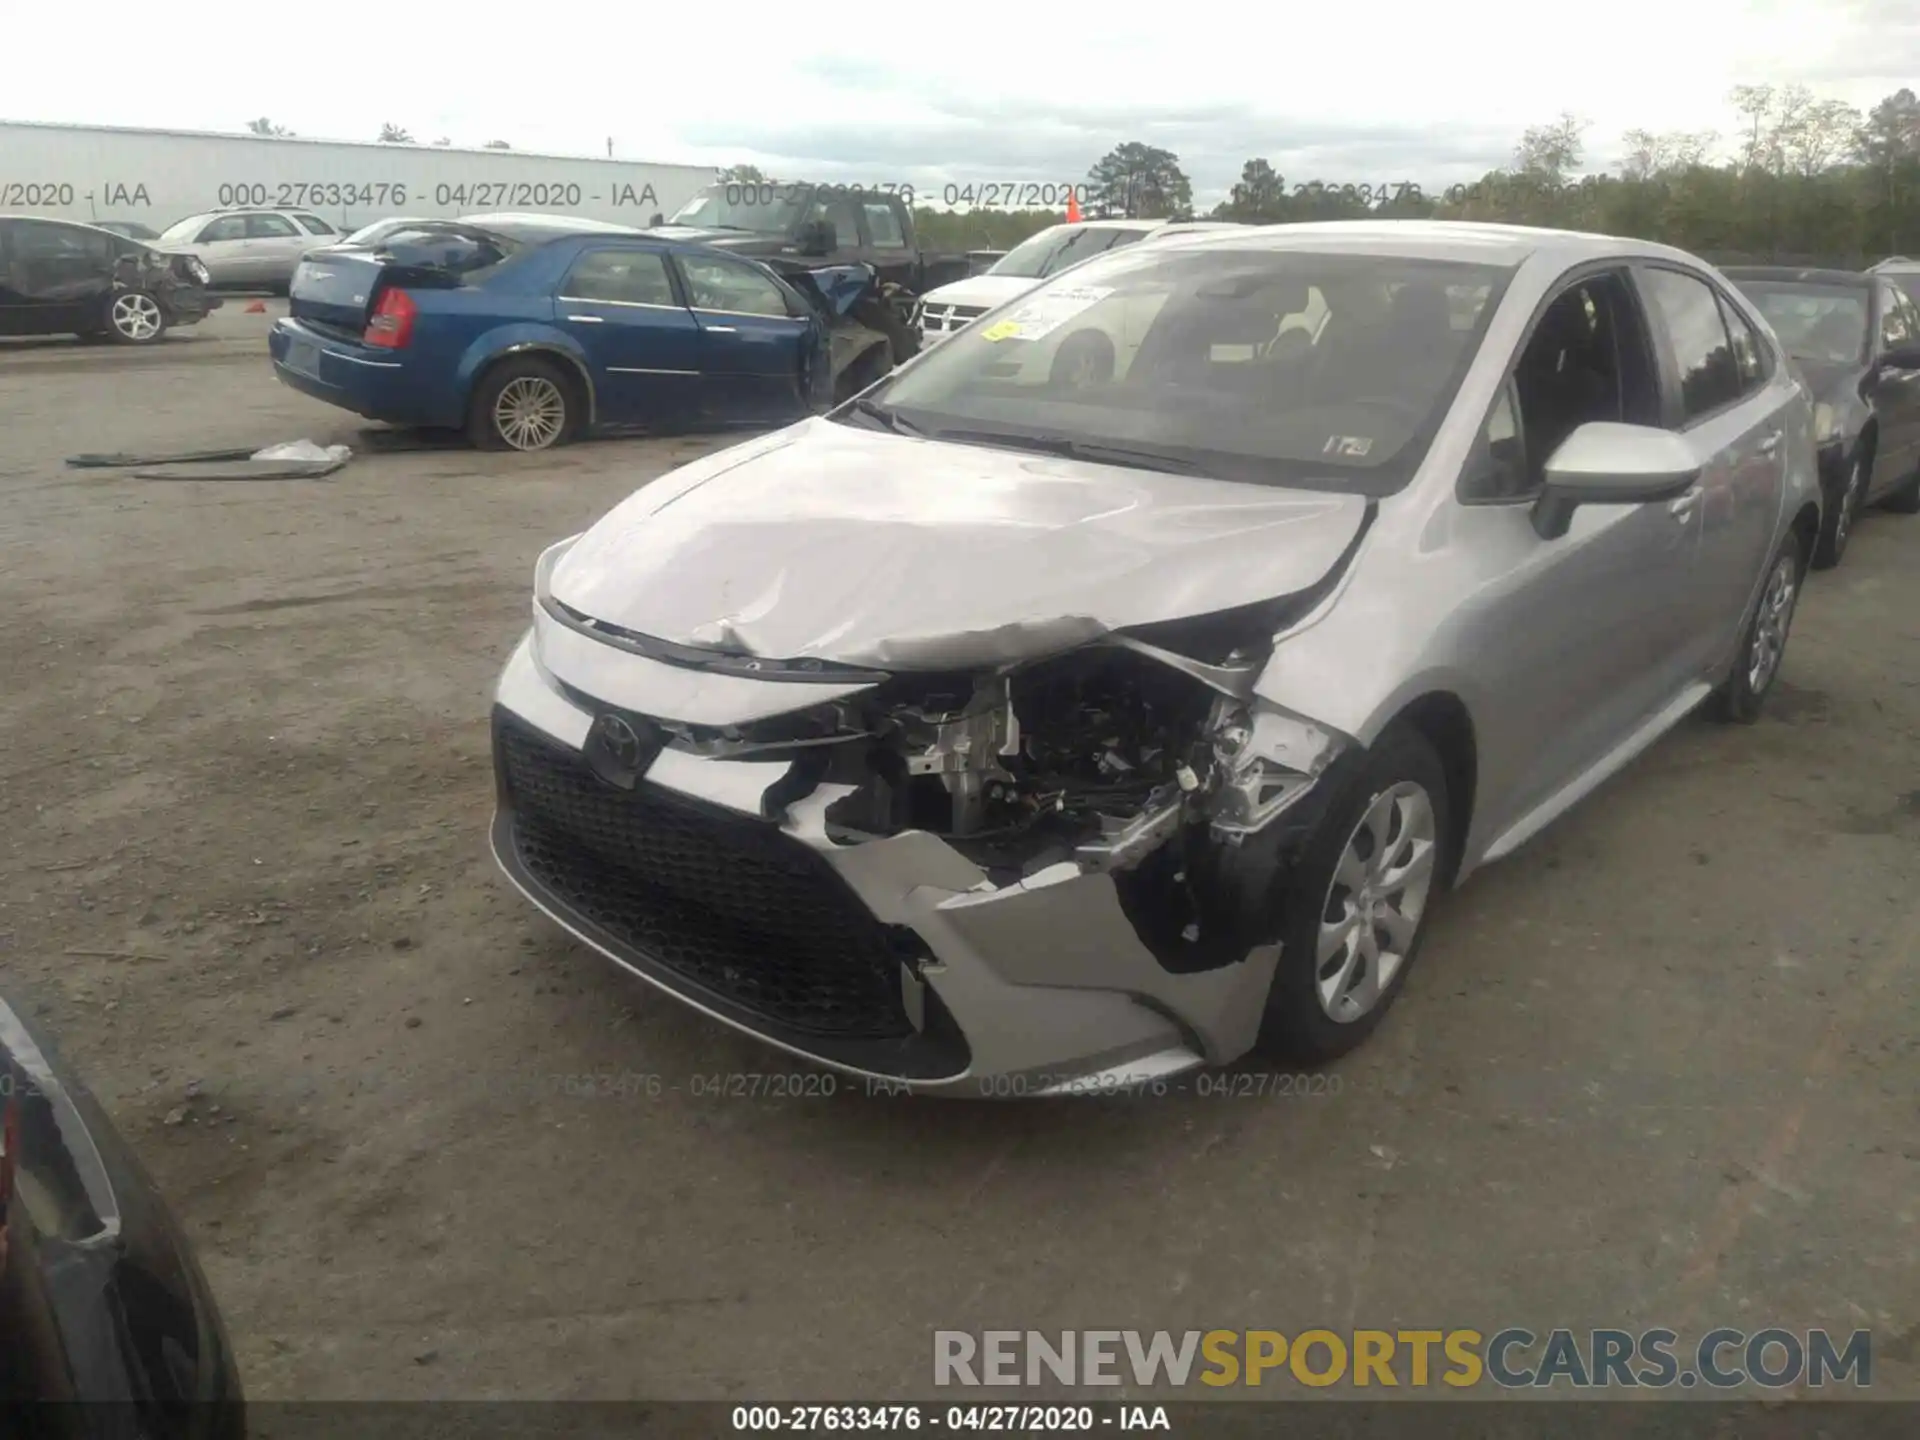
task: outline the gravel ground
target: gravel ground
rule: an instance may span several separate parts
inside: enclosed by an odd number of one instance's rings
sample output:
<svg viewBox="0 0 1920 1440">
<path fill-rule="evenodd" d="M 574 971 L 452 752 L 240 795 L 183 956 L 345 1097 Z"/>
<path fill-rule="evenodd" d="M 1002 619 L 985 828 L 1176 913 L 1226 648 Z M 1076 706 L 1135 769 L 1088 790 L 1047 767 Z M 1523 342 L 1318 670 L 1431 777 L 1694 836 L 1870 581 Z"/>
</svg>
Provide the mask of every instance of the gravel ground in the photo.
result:
<svg viewBox="0 0 1920 1440">
<path fill-rule="evenodd" d="M 1316 1095 L 1013 1104 L 698 1095 L 702 1076 L 785 1073 L 781 1058 L 665 1001 L 570 942 L 511 893 L 486 856 L 488 687 L 526 620 L 533 557 L 642 483 L 724 440 L 601 442 L 539 460 L 451 451 L 361 457 L 331 480 L 245 484 L 143 481 L 61 466 L 76 451 L 356 439 L 353 420 L 277 386 L 263 357 L 267 320 L 236 305 L 148 353 L 32 341 L 0 347 L 0 916 L 0 987 L 54 1034 L 156 1174 L 201 1250 L 255 1398 L 488 1397 L 880 1398 L 929 1393 L 933 1328 L 1474 1326 L 1871 1327 L 1878 1394 L 1920 1396 L 1920 982 L 1920 764 L 1920 521 L 1871 516 L 1841 571 L 1814 577 L 1770 715 L 1751 730 L 1691 722 L 1521 855 L 1481 874 L 1440 911 L 1420 968 L 1387 1026 Z M 569 1097 L 535 1076 L 658 1076 L 658 1095 Z"/>
</svg>

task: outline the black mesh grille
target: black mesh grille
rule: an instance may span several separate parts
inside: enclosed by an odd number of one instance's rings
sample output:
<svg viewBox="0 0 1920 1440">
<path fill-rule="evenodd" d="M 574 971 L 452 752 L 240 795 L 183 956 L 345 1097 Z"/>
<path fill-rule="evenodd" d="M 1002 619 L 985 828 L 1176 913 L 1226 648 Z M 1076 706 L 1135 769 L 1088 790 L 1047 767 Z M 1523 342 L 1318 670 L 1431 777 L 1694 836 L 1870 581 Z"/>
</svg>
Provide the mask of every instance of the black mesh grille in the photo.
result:
<svg viewBox="0 0 1920 1440">
<path fill-rule="evenodd" d="M 578 754 L 504 718 L 495 720 L 495 750 L 513 814 L 513 848 L 531 877 L 614 937 L 676 974 L 739 1007 L 801 1032 L 842 1038 L 885 1039 L 913 1033 L 900 999 L 899 959 L 885 928 L 863 907 L 823 859 L 766 822 L 711 808 L 642 782 L 630 793 L 603 782 Z"/>
</svg>

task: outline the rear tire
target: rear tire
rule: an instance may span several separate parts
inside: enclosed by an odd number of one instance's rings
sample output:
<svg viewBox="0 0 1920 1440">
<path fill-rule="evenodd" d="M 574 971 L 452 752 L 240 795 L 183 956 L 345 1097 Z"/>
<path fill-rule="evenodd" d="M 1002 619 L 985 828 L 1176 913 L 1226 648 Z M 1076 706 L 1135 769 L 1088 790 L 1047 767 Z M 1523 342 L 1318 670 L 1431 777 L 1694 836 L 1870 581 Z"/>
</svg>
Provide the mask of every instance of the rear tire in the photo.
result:
<svg viewBox="0 0 1920 1440">
<path fill-rule="evenodd" d="M 141 290 L 118 291 L 107 300 L 105 334 L 117 344 L 142 345 L 157 343 L 165 334 L 167 327 L 165 312 L 151 295 Z"/>
<path fill-rule="evenodd" d="M 579 426 L 582 408 L 573 379 L 552 361 L 531 356 L 504 360 L 486 371 L 475 388 L 470 405 L 467 431 L 470 441 L 479 449 L 533 451 L 550 449 L 571 439 Z"/>
<path fill-rule="evenodd" d="M 1800 535 L 1788 535 L 1772 559 L 1758 605 L 1743 634 L 1733 671 L 1710 699 L 1710 713 L 1721 722 L 1751 724 L 1757 720 L 1780 671 L 1806 568 Z"/>
<path fill-rule="evenodd" d="M 1282 880 L 1275 898 L 1283 916 L 1282 947 L 1263 1018 L 1258 1048 L 1272 1059 L 1323 1064 L 1358 1047 L 1377 1028 L 1400 991 L 1419 951 L 1431 911 L 1454 862 L 1451 797 L 1442 761 L 1428 740 L 1409 725 L 1394 725 L 1368 750 L 1363 768 L 1349 779 Z"/>
</svg>

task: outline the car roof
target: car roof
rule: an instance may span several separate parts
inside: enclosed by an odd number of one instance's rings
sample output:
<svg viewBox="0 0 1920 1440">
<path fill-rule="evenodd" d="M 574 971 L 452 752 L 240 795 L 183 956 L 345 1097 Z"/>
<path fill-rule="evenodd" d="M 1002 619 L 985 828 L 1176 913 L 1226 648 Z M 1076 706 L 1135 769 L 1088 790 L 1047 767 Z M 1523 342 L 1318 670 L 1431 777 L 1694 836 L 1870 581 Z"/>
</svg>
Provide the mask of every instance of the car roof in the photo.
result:
<svg viewBox="0 0 1920 1440">
<path fill-rule="evenodd" d="M 1772 266 L 1727 266 L 1721 267 L 1721 273 L 1731 280 L 1782 282 L 1864 289 L 1872 287 L 1873 277 L 1865 273 L 1832 268 Z"/>
<path fill-rule="evenodd" d="M 1329 245 L 1413 258 L 1461 261 L 1515 266 L 1535 255 L 1569 265 L 1586 260 L 1619 257 L 1674 260 L 1691 265 L 1702 264 L 1695 255 L 1656 242 L 1604 234 L 1485 222 L 1429 220 L 1355 220 L 1240 227 L 1169 236 L 1166 242 L 1187 249 L 1318 249 Z"/>
<path fill-rule="evenodd" d="M 113 235 L 119 239 L 133 238 L 120 235 L 116 232 L 90 222 L 61 216 L 21 213 L 0 213 L 0 222 L 9 221 L 33 221 L 50 224 L 55 224 L 91 230 L 100 230 L 104 233 Z M 137 222 L 117 222 L 121 223 L 139 223 Z"/>
<path fill-rule="evenodd" d="M 640 228 L 619 223 L 568 215 L 533 212 L 489 212 L 448 218 L 451 222 L 488 227 L 511 226 L 524 231 L 549 231 L 553 235 L 589 233 L 645 234 Z"/>
</svg>

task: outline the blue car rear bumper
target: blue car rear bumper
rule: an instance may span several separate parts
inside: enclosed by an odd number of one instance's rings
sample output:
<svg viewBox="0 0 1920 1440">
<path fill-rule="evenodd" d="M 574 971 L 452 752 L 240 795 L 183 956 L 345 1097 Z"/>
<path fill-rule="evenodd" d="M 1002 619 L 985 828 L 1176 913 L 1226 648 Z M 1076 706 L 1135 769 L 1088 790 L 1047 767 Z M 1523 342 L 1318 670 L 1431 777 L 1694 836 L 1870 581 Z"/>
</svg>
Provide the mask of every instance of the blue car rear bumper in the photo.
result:
<svg viewBox="0 0 1920 1440">
<path fill-rule="evenodd" d="M 290 317 L 277 320 L 269 336 L 269 349 L 278 378 L 293 389 L 369 419 L 400 425 L 453 428 L 464 424 L 464 401 L 450 373 L 436 365 L 429 374 L 421 359 L 330 335 Z"/>
</svg>

